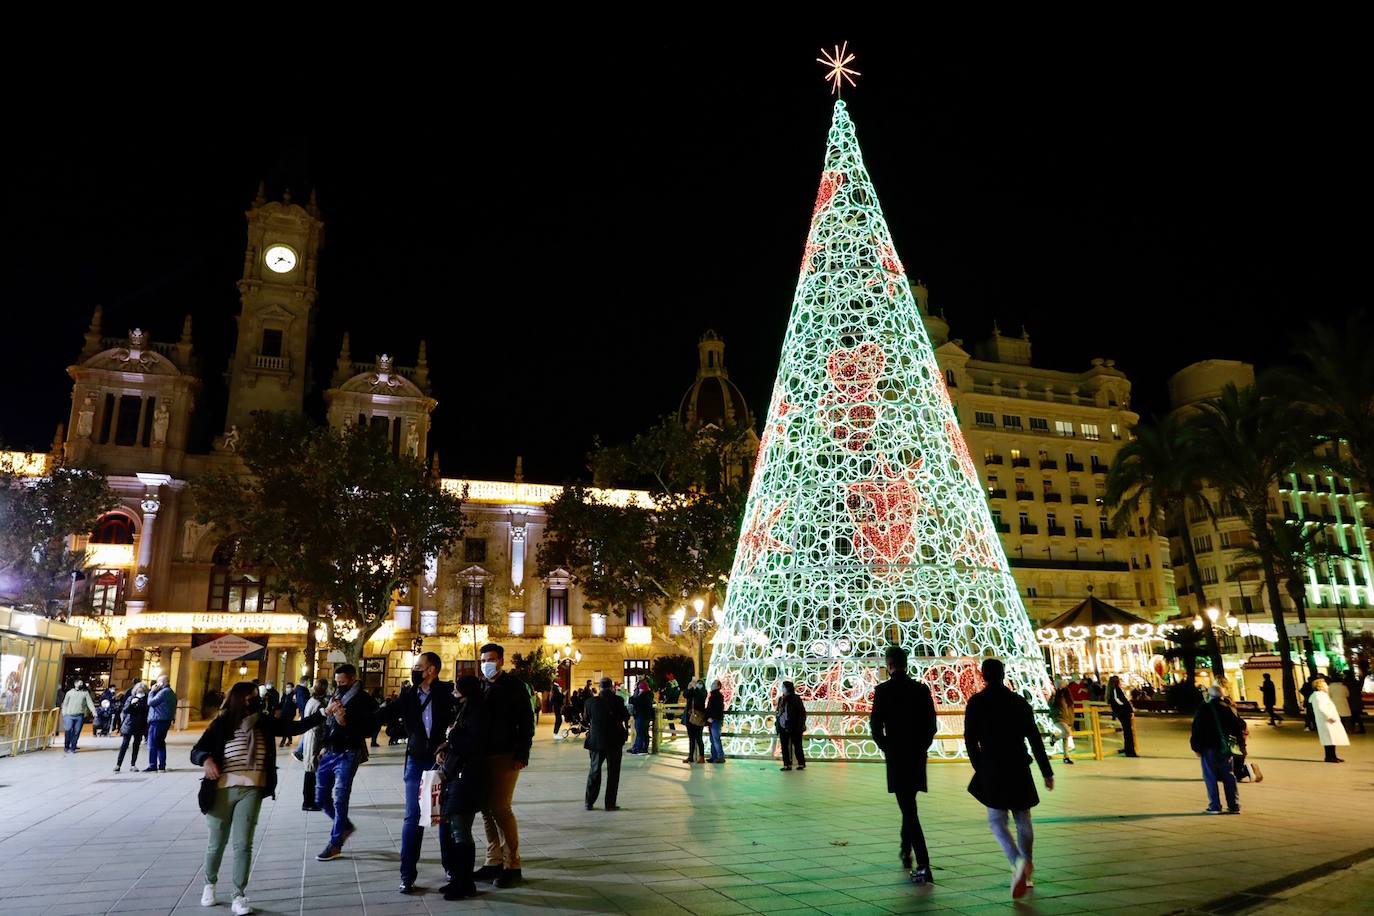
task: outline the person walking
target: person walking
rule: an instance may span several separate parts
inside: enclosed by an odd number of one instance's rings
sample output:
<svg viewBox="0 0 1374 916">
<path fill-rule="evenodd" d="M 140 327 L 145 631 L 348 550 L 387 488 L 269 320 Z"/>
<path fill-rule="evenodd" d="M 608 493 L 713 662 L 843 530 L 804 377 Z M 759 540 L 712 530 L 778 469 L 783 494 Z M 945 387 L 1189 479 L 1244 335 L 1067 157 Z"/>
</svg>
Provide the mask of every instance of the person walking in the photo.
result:
<svg viewBox="0 0 1374 916">
<path fill-rule="evenodd" d="M 641 680 L 629 704 L 633 713 L 635 736 L 633 745 L 628 753 L 635 755 L 648 754 L 650 747 L 650 730 L 654 715 L 654 704 L 653 693 L 647 682 Z"/>
<path fill-rule="evenodd" d="M 551 684 L 550 703 L 554 717 L 553 736 L 558 736 L 562 729 L 563 713 L 564 706 L 566 701 L 560 683 L 556 680 Z"/>
<path fill-rule="evenodd" d="M 166 737 L 176 714 L 177 698 L 175 692 L 169 685 L 168 675 L 164 674 L 158 677 L 148 696 L 148 765 L 143 772 L 153 771 L 162 772 L 166 771 Z"/>
<path fill-rule="evenodd" d="M 968 701 L 965 716 L 965 740 L 974 774 L 968 788 L 969 793 L 986 807 L 989 826 L 1012 867 L 1011 897 L 1020 899 L 1033 884 L 1033 828 L 1031 810 L 1039 801 L 1026 752 L 1027 743 L 1041 772 L 1046 790 L 1054 791 L 1054 775 L 1030 706 L 1024 698 L 1006 687 L 1003 662 L 995 658 L 985 658 L 980 666 L 985 687 Z M 1008 829 L 1009 813 L 1017 826 L 1015 840 Z"/>
<path fill-rule="evenodd" d="M 281 696 L 278 717 L 287 722 L 292 721 L 299 710 L 303 710 L 303 707 L 297 707 L 295 685 L 288 681 Z M 280 747 L 288 747 L 291 743 L 290 737 L 283 736 Z"/>
<path fill-rule="evenodd" d="M 456 711 L 456 701 L 453 684 L 439 680 L 442 664 L 440 656 L 433 652 L 425 652 L 416 661 L 410 673 L 412 690 L 384 708 L 386 717 L 402 719 L 406 725 L 407 743 L 403 773 L 405 811 L 402 828 L 400 859 L 400 893 L 411 893 L 418 874 L 418 863 L 424 835 L 424 825 L 419 823 L 422 774 L 435 766 L 437 749 L 445 740 Z M 447 873 L 452 868 L 453 858 L 451 837 L 441 829 L 439 837 L 441 860 Z"/>
<path fill-rule="evenodd" d="M 928 751 L 937 730 L 936 713 L 932 695 L 927 685 L 910 678 L 907 671 L 908 655 L 900 646 L 892 645 L 886 652 L 888 679 L 875 688 L 870 720 L 870 728 L 874 741 L 885 756 L 887 791 L 895 796 L 901 815 L 900 842 L 900 858 L 903 868 L 910 870 L 911 882 L 922 885 L 933 883 L 929 853 L 919 819 L 916 793 L 928 791 L 926 772 Z"/>
<path fill-rule="evenodd" d="M 687 729 L 689 745 L 688 755 L 684 762 L 691 763 L 704 763 L 705 757 L 702 737 L 706 721 L 706 692 L 697 676 L 693 676 L 682 696 L 684 704 L 683 716 Z"/>
<path fill-rule="evenodd" d="M 1208 690 L 1206 699 L 1196 712 L 1191 726 L 1190 747 L 1199 756 L 1208 798 L 1207 814 L 1222 814 L 1222 808 L 1216 784 L 1220 781 L 1224 790 L 1228 813 L 1240 814 L 1237 786 L 1232 759 L 1232 744 L 1239 745 L 1243 738 L 1243 729 L 1238 717 L 1221 701 L 1222 688 L 1214 683 Z"/>
<path fill-rule="evenodd" d="M 1348 735 L 1342 723 L 1339 709 L 1329 693 L 1330 686 L 1325 678 L 1318 676 L 1312 680 L 1313 690 L 1309 698 L 1317 733 L 1325 752 L 1324 763 L 1343 763 L 1344 760 L 1336 756 L 1336 746 L 1349 746 Z"/>
<path fill-rule="evenodd" d="M 132 755 L 130 759 L 131 772 L 138 772 L 137 760 L 144 733 L 147 729 L 148 706 L 146 686 L 140 681 L 131 687 L 121 710 L 121 743 L 113 772 L 119 773 L 132 742 Z"/>
<path fill-rule="evenodd" d="M 1060 733 L 1063 753 L 1063 762 L 1068 765 L 1075 765 L 1070 753 L 1074 746 L 1073 732 L 1075 723 L 1076 707 L 1072 688 L 1061 675 L 1057 680 L 1057 687 L 1053 700 L 1053 708 L 1055 716 L 1055 726 Z"/>
<path fill-rule="evenodd" d="M 367 736 L 371 734 L 377 710 L 375 701 L 361 686 L 355 666 L 345 663 L 337 666 L 334 672 L 335 692 L 324 709 L 324 733 L 321 741 L 322 749 L 316 771 L 316 805 L 333 821 L 329 842 L 316 857 L 318 862 L 339 858 L 343 845 L 356 829 L 348 816 L 352 785 L 358 766 L 367 759 Z"/>
<path fill-rule="evenodd" d="M 628 737 L 629 711 L 622 697 L 616 693 L 613 681 L 606 676 L 600 681 L 601 693 L 587 701 L 586 714 L 588 729 L 583 745 L 589 752 L 590 762 L 585 794 L 585 810 L 593 810 L 601 789 L 603 765 L 606 771 L 605 809 L 611 811 L 618 810 L 617 797 L 623 747 Z"/>
<path fill-rule="evenodd" d="M 1344 681 L 1348 694 L 1348 701 L 1351 712 L 1351 721 L 1352 729 L 1362 734 L 1366 732 L 1363 720 L 1364 707 L 1362 686 L 1353 669 L 1347 668 L 1344 674 Z"/>
<path fill-rule="evenodd" d="M 1134 708 L 1120 681 L 1119 676 L 1113 675 L 1109 680 L 1107 690 L 1107 700 L 1116 719 L 1122 730 L 1124 745 L 1123 753 L 1127 757 L 1137 757 L 1134 736 Z"/>
<path fill-rule="evenodd" d="M 329 681 L 324 678 L 317 678 L 303 708 L 302 719 L 309 718 L 317 713 L 321 714 L 317 724 L 302 734 L 298 752 L 304 765 L 302 793 L 302 811 L 323 811 L 322 807 L 316 802 L 316 772 L 323 747 L 324 721 L 322 712 L 325 707 L 329 688 Z"/>
<path fill-rule="evenodd" d="M 88 710 L 93 718 L 97 715 L 96 707 L 82 680 L 76 680 L 72 689 L 67 691 L 61 702 L 62 719 L 65 736 L 64 753 L 77 753 L 79 740 L 84 726 L 85 716 Z"/>
<path fill-rule="evenodd" d="M 203 767 L 204 779 L 214 781 L 213 800 L 205 813 L 209 836 L 204 862 L 205 880 L 200 905 L 215 906 L 218 875 L 225 847 L 233 837 L 234 859 L 232 914 L 242 916 L 253 912 L 246 894 L 252 861 L 253 837 L 263 797 L 274 797 L 277 779 L 275 738 L 297 735 L 311 728 L 321 716 L 294 723 L 266 713 L 252 684 L 246 681 L 233 685 L 218 715 L 212 720 L 190 753 L 191 762 Z"/>
<path fill-rule="evenodd" d="M 721 734 L 725 712 L 725 704 L 720 680 L 716 679 L 711 682 L 705 712 L 709 738 L 710 754 L 706 762 L 714 764 L 722 764 L 726 762 L 721 738 Z"/>
<path fill-rule="evenodd" d="M 485 768 L 485 796 L 482 813 L 487 845 L 484 865 L 474 873 L 474 880 L 490 880 L 497 888 L 509 888 L 522 880 L 518 824 L 512 809 L 513 798 L 520 773 L 528 764 L 534 729 L 533 715 L 525 685 L 513 674 L 503 671 L 504 649 L 499 644 L 489 643 L 480 648 L 480 661 L 483 681 L 486 743 Z"/>
<path fill-rule="evenodd" d="M 1276 727 L 1280 721 L 1276 713 L 1277 697 L 1276 687 L 1269 673 L 1264 673 L 1261 688 L 1261 695 L 1264 710 L 1268 717 L 1268 725 Z"/>
<path fill-rule="evenodd" d="M 784 681 L 777 703 L 775 713 L 776 728 L 780 738 L 783 762 L 782 771 L 791 771 L 795 765 L 796 770 L 804 770 L 806 766 L 802 740 L 806 724 L 806 710 L 803 702 L 797 694 L 793 681 Z"/>
</svg>

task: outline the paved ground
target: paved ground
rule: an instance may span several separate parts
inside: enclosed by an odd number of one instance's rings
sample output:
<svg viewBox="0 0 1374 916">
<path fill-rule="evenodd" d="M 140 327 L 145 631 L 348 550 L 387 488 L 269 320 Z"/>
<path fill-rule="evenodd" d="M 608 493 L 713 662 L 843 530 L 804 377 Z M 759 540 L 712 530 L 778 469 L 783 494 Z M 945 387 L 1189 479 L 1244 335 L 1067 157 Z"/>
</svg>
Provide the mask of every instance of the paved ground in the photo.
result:
<svg viewBox="0 0 1374 916">
<path fill-rule="evenodd" d="M 1241 817 L 1204 817 L 1204 795 L 1181 721 L 1142 719 L 1143 758 L 1056 765 L 1059 787 L 1037 808 L 1037 886 L 1029 900 L 1013 907 L 1008 895 L 1009 869 L 987 831 L 983 811 L 965 792 L 970 770 L 958 764 L 931 766 L 932 794 L 919 798 L 939 882 L 933 889 L 913 889 L 896 862 L 897 807 L 884 792 L 881 766 L 831 763 L 785 774 L 758 760 L 689 768 L 676 756 L 626 759 L 619 812 L 583 811 L 580 797 L 586 754 L 580 747 L 550 741 L 546 722 L 516 798 L 528 882 L 511 890 L 486 889 L 475 903 L 446 903 L 435 892 L 409 898 L 396 894 L 401 748 L 380 753 L 359 773 L 352 812 L 360 830 L 340 861 L 315 862 L 327 834 L 326 820 L 298 808 L 299 764 L 282 760 L 282 796 L 265 804 L 258 830 L 250 897 L 260 912 L 418 913 L 459 911 L 669 914 L 942 912 L 1115 913 L 1243 912 L 1259 908 L 1297 913 L 1366 912 L 1374 884 L 1368 826 L 1374 810 L 1374 740 L 1357 737 L 1343 767 L 1323 765 L 1315 739 L 1290 725 L 1278 733 L 1256 722 L 1251 756 L 1264 764 L 1265 782 L 1243 788 Z M 112 740 L 87 738 L 75 757 L 56 749 L 0 761 L 0 911 L 7 915 L 202 912 L 198 905 L 206 827 L 194 803 L 198 771 L 188 765 L 190 735 L 175 736 L 168 774 L 113 774 Z M 421 869 L 421 885 L 442 883 L 434 837 L 429 836 Z M 229 889 L 231 849 L 221 870 L 221 892 Z"/>
</svg>

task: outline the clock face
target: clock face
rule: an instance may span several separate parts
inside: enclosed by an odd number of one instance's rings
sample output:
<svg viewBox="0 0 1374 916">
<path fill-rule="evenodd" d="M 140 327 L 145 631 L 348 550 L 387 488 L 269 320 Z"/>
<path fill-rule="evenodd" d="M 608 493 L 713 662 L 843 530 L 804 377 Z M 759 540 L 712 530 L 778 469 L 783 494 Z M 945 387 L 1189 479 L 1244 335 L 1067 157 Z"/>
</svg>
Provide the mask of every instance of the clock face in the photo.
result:
<svg viewBox="0 0 1374 916">
<path fill-rule="evenodd" d="M 266 250 L 265 257 L 265 262 L 269 269 L 278 273 L 285 273 L 291 271 L 297 263 L 297 257 L 295 251 L 284 245 L 273 245 Z"/>
</svg>

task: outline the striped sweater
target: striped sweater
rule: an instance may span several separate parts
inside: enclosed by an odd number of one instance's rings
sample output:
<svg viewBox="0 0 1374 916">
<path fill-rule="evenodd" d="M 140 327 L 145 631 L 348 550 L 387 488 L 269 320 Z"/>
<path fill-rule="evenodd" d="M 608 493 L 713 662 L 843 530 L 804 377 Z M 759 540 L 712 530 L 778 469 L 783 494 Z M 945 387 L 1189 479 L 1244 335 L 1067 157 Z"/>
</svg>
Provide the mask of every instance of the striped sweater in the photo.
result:
<svg viewBox="0 0 1374 916">
<path fill-rule="evenodd" d="M 266 783 L 265 765 L 266 741 L 257 728 L 257 713 L 245 718 L 237 730 L 225 743 L 224 762 L 217 785 L 221 788 L 236 786 L 265 787 Z"/>
</svg>

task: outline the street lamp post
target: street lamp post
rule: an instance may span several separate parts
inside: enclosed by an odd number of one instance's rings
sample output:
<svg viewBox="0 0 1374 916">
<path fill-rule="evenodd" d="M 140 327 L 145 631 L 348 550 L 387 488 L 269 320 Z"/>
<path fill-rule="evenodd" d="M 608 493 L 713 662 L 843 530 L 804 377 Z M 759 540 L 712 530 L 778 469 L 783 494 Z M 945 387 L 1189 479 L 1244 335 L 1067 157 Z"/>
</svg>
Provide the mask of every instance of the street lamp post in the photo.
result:
<svg viewBox="0 0 1374 916">
<path fill-rule="evenodd" d="M 680 606 L 675 613 L 680 628 L 685 629 L 697 638 L 697 676 L 704 678 L 705 671 L 704 654 L 704 636 L 707 631 L 719 625 L 722 619 L 722 611 L 718 605 L 713 606 L 711 617 L 702 616 L 705 602 L 701 597 L 693 601 L 695 616 L 687 620 L 685 606 Z"/>
<path fill-rule="evenodd" d="M 1217 622 L 1221 615 L 1220 609 L 1212 605 L 1204 610 L 1206 621 L 1202 615 L 1195 615 L 1193 622 L 1194 628 L 1198 630 L 1208 629 L 1211 640 L 1220 648 L 1219 632 L 1230 634 L 1238 630 L 1239 622 L 1235 615 L 1228 613 L 1225 619 L 1224 626 L 1218 626 Z M 1214 677 L 1225 681 L 1226 673 L 1224 669 L 1220 672 L 1214 672 Z"/>
</svg>

